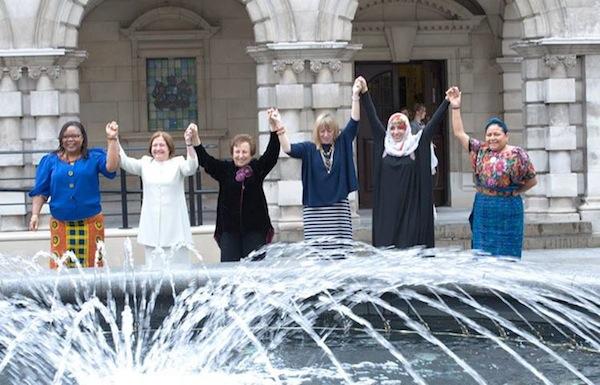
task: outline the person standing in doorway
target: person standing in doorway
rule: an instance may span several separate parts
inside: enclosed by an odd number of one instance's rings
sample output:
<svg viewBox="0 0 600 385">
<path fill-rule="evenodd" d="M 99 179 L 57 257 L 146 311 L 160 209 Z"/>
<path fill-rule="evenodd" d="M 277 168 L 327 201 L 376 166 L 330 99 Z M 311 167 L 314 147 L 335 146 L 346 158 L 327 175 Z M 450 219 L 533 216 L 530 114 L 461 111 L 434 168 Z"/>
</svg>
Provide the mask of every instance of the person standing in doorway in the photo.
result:
<svg viewBox="0 0 600 385">
<path fill-rule="evenodd" d="M 420 131 L 425 128 L 425 119 L 427 111 L 425 105 L 421 103 L 416 103 L 414 106 L 414 116 L 410 123 L 411 127 L 411 132 L 414 136 Z"/>
<path fill-rule="evenodd" d="M 413 135 L 408 117 L 401 113 L 395 113 L 390 116 L 386 128 L 380 120 L 368 90 L 366 81 L 362 88 L 362 99 L 373 134 L 373 215 L 372 244 L 377 247 L 393 246 L 403 248 L 419 245 L 434 247 L 434 220 L 432 171 L 434 167 L 431 148 L 431 141 L 434 134 L 441 126 L 449 104 L 447 98 L 441 103 L 431 119 L 422 130 Z"/>
</svg>

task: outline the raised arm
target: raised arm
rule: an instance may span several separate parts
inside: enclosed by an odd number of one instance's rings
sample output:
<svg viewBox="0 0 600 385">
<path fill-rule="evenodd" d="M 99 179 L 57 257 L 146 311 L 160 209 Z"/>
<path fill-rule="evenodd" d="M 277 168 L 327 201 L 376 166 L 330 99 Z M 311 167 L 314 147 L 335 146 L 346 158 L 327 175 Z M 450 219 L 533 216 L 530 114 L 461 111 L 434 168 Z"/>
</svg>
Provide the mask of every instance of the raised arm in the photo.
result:
<svg viewBox="0 0 600 385">
<path fill-rule="evenodd" d="M 206 150 L 202 144 L 199 135 L 197 128 L 196 131 L 192 130 L 192 142 L 195 153 L 196 151 L 197 158 L 199 165 L 203 167 L 208 174 L 216 180 L 220 180 L 221 176 L 223 175 L 223 171 L 226 166 L 226 162 L 217 159 L 211 156 Z"/>
<path fill-rule="evenodd" d="M 385 138 L 386 128 L 379 119 L 376 109 L 374 105 L 367 87 L 366 81 L 362 77 L 358 77 L 362 79 L 363 85 L 361 92 L 362 102 L 366 112 L 372 132 L 374 139 L 379 141 Z"/>
<path fill-rule="evenodd" d="M 141 159 L 137 159 L 129 157 L 119 143 L 119 157 L 120 167 L 127 172 L 131 174 L 140 176 L 142 172 L 142 163 Z"/>
<path fill-rule="evenodd" d="M 440 129 L 442 121 L 445 117 L 449 104 L 449 100 L 447 95 L 446 97 L 438 107 L 430 120 L 423 129 L 423 137 L 427 140 L 431 141 L 431 139 L 436 129 Z M 446 94 L 451 90 L 449 89 Z"/>
<path fill-rule="evenodd" d="M 118 170 L 119 166 L 119 155 L 118 132 L 118 125 L 114 120 L 106 125 L 107 145 L 107 152 L 106 169 L 110 172 L 114 172 Z"/>
<path fill-rule="evenodd" d="M 291 150 L 291 144 L 287 135 L 285 127 L 283 125 L 279 112 L 277 108 L 269 108 L 267 111 L 267 115 L 269 122 L 270 127 L 272 132 L 276 132 L 281 149 L 286 153 L 289 154 Z"/>
<path fill-rule="evenodd" d="M 269 142 L 265 151 L 260 157 L 258 161 L 265 173 L 265 175 L 269 173 L 273 168 L 276 164 L 278 159 L 280 148 L 280 144 L 278 132 L 272 130 L 270 135 Z"/>
<path fill-rule="evenodd" d="M 452 112 L 452 128 L 454 136 L 458 139 L 463 148 L 468 151 L 469 149 L 469 136 L 465 133 L 460 111 L 461 103 L 461 93 L 458 87 L 451 87 L 446 94 L 451 106 Z"/>
<path fill-rule="evenodd" d="M 360 121 L 360 94 L 363 89 L 363 81 L 366 86 L 366 81 L 361 77 L 356 78 L 352 87 L 352 99 L 351 114 L 351 118 L 356 121 Z"/>
<path fill-rule="evenodd" d="M 198 131 L 197 125 L 191 122 L 184 133 L 184 137 L 186 148 L 186 161 L 180 165 L 180 169 L 183 176 L 189 176 L 194 174 L 198 168 L 198 160 L 196 152 L 193 146 L 193 140 L 194 132 Z"/>
</svg>

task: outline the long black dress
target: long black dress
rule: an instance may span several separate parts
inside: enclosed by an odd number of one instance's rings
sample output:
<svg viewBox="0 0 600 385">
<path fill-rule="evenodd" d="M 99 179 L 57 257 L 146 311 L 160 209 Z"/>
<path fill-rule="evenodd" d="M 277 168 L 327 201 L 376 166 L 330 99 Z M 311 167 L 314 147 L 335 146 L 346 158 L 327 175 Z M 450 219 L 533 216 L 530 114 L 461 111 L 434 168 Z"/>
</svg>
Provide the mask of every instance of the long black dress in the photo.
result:
<svg viewBox="0 0 600 385">
<path fill-rule="evenodd" d="M 414 153 L 414 159 L 410 156 L 396 157 L 389 154 L 382 158 L 386 128 L 379 119 L 371 98 L 368 92 L 362 95 L 362 103 L 366 111 L 373 134 L 373 182 L 374 186 L 373 207 L 372 244 L 377 247 L 392 246 L 403 248 L 419 245 L 434 247 L 433 191 L 433 185 L 431 171 L 431 151 L 430 144 L 435 130 L 439 128 L 448 108 L 449 103 L 446 99 L 438 108 L 424 129 L 417 148 Z"/>
</svg>

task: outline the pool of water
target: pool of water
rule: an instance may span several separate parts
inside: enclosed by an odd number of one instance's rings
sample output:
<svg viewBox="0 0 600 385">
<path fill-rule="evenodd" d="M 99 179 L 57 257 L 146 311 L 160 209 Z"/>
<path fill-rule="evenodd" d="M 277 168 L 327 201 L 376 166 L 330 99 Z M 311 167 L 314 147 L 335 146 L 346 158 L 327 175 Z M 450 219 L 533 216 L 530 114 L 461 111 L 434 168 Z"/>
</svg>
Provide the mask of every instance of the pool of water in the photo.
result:
<svg viewBox="0 0 600 385">
<path fill-rule="evenodd" d="M 393 385 L 418 383 L 388 350 L 369 337 L 353 334 L 349 334 L 344 337 L 332 337 L 327 339 L 327 344 L 346 372 L 355 383 L 363 385 Z M 538 377 L 528 368 L 514 358 L 497 344 L 486 339 L 461 335 L 446 334 L 437 336 L 444 344 L 478 373 L 487 384 L 510 385 L 522 385 L 545 384 L 544 380 Z M 385 336 L 395 349 L 403 354 L 414 370 L 428 385 L 457 385 L 478 384 L 476 380 L 463 369 L 441 349 L 433 346 L 415 334 L 390 332 Z M 275 366 L 294 379 L 293 383 L 307 385 L 327 385 L 346 384 L 335 367 L 315 342 L 302 339 L 296 339 L 281 346 L 274 354 Z M 549 355 L 527 342 L 511 339 L 502 340 L 546 379 L 547 383 L 566 385 L 584 384 L 586 383 Z M 563 344 L 559 345 L 549 344 L 550 348 L 595 384 L 600 384 L 600 352 L 580 348 Z"/>
</svg>

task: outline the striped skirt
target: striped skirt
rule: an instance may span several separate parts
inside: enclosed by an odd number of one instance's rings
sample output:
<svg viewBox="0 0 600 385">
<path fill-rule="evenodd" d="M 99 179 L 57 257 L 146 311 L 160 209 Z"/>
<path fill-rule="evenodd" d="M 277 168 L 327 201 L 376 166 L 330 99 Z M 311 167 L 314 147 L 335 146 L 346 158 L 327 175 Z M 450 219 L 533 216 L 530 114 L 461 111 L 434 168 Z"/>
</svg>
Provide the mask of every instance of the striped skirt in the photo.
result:
<svg viewBox="0 0 600 385">
<path fill-rule="evenodd" d="M 523 202 L 521 196 L 491 196 L 478 192 L 475 197 L 472 215 L 472 248 L 479 249 L 488 252 L 495 256 L 506 256 L 521 257 L 523 241 L 524 220 Z"/>
<path fill-rule="evenodd" d="M 321 237 L 333 237 L 341 239 L 347 239 L 351 240 L 353 236 L 350 205 L 348 199 L 343 200 L 330 206 L 312 207 L 304 206 L 303 210 L 304 232 L 304 236 L 305 240 L 309 240 Z M 332 245 L 332 248 L 336 248 L 336 245 Z"/>
<path fill-rule="evenodd" d="M 98 240 L 104 240 L 104 217 L 102 212 L 92 217 L 76 221 L 61 221 L 54 218 L 50 218 L 51 247 L 51 251 L 57 258 L 61 258 L 65 252 L 72 251 L 76 256 L 79 262 L 82 267 L 93 267 L 94 263 Z M 67 259 L 64 264 L 68 267 L 76 267 L 76 263 Z M 58 267 L 57 261 L 50 259 L 50 268 L 55 269 Z M 102 261 L 100 260 L 97 265 L 102 266 Z"/>
</svg>

